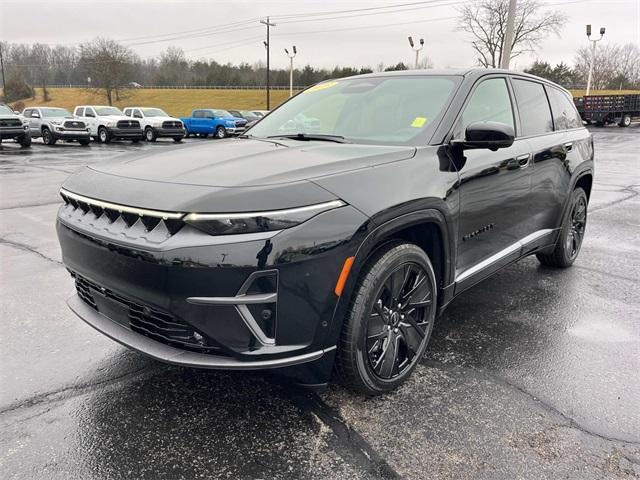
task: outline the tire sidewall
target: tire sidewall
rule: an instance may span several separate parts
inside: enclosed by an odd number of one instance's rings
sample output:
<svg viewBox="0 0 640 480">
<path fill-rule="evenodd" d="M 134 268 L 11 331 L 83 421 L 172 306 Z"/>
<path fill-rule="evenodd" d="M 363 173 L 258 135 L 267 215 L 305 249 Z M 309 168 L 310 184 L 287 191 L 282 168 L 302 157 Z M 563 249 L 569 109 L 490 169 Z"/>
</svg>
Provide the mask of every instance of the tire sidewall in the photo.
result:
<svg viewBox="0 0 640 480">
<path fill-rule="evenodd" d="M 223 126 L 219 126 L 216 130 L 216 136 L 219 140 L 220 139 L 226 138 L 227 135 L 226 130 Z"/>
<path fill-rule="evenodd" d="M 109 136 L 107 130 L 103 127 L 101 127 L 98 132 L 98 138 L 101 143 L 108 143 L 109 139 Z"/>
<path fill-rule="evenodd" d="M 43 141 L 45 145 L 50 145 L 52 144 L 51 139 L 52 141 L 52 135 L 49 129 L 45 128 L 43 131 L 42 135 L 43 137 Z"/>
<path fill-rule="evenodd" d="M 156 140 L 156 137 L 152 128 L 148 127 L 145 130 L 145 140 L 149 142 L 152 142 Z"/>
<path fill-rule="evenodd" d="M 375 269 L 375 280 L 368 285 L 361 285 L 355 295 L 365 295 L 364 301 L 353 305 L 356 309 L 351 313 L 357 324 L 354 334 L 356 340 L 356 355 L 355 359 L 359 377 L 369 391 L 381 393 L 395 389 L 409 377 L 418 365 L 425 352 L 429 342 L 435 318 L 437 302 L 437 285 L 433 268 L 429 259 L 422 249 L 412 244 L 402 244 L 390 248 L 372 264 L 371 268 L 362 274 L 366 276 Z M 388 275 L 399 266 L 411 262 L 417 263 L 424 268 L 431 284 L 433 303 L 428 318 L 429 322 L 423 343 L 412 366 L 400 375 L 392 379 L 382 379 L 375 374 L 370 364 L 366 350 L 367 322 L 369 311 Z M 406 246 L 410 249 L 400 248 Z"/>
<path fill-rule="evenodd" d="M 585 192 L 582 188 L 578 187 L 572 193 L 569 206 L 566 217 L 565 217 L 562 228 L 559 241 L 561 242 L 563 259 L 566 265 L 571 265 L 579 255 L 584 238 L 588 221 L 588 200 Z M 583 198 L 586 206 L 585 217 L 585 224 L 582 238 L 580 244 L 574 257 L 571 259 L 571 253 L 567 247 L 567 237 L 572 226 L 572 215 L 575 207 L 580 198 Z"/>
</svg>

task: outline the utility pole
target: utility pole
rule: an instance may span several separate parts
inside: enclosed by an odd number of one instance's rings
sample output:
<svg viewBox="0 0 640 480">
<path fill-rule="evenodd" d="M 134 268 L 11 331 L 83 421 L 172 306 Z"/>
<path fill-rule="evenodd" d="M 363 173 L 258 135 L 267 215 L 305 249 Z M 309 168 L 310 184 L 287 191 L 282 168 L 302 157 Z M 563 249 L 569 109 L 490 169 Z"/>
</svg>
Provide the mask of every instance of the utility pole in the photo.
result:
<svg viewBox="0 0 640 480">
<path fill-rule="evenodd" d="M 266 43 L 265 43 L 267 55 L 267 59 L 266 86 L 266 109 L 270 111 L 270 39 L 269 35 L 271 26 L 276 26 L 276 24 L 269 22 L 269 17 L 266 17 L 266 20 L 260 20 L 260 23 L 266 25 Z"/>
<path fill-rule="evenodd" d="M 290 97 L 292 97 L 293 89 L 292 90 L 293 82 L 293 58 L 296 56 L 297 52 L 295 44 L 292 48 L 293 53 L 291 55 L 288 50 L 289 49 L 284 49 L 286 53 L 290 60 Z"/>
<path fill-rule="evenodd" d="M 421 51 L 424 46 L 424 39 L 420 38 L 419 42 L 420 46 L 419 47 L 415 45 L 411 36 L 408 37 L 408 38 L 410 46 L 415 52 L 415 69 L 418 69 L 419 65 L 419 55 L 420 49 Z"/>
<path fill-rule="evenodd" d="M 596 43 L 602 39 L 605 33 L 605 27 L 600 27 L 600 38 L 591 40 L 591 24 L 586 25 L 586 32 L 588 39 L 592 44 L 592 49 L 589 69 L 587 86 L 586 93 L 587 97 L 590 93 L 592 80 L 593 71 L 595 60 L 596 47 Z"/>
<path fill-rule="evenodd" d="M 2 74 L 3 89 L 4 95 L 4 99 L 5 103 L 8 103 L 9 101 L 6 85 L 5 77 L 5 73 L 3 57 L 2 45 L 0 42 L 0 63 Z"/>
<path fill-rule="evenodd" d="M 511 54 L 514 34 L 514 27 L 516 11 L 516 6 L 517 0 L 510 0 L 508 9 L 505 36 L 502 51 L 500 66 L 503 69 L 509 69 L 510 58 Z"/>
</svg>

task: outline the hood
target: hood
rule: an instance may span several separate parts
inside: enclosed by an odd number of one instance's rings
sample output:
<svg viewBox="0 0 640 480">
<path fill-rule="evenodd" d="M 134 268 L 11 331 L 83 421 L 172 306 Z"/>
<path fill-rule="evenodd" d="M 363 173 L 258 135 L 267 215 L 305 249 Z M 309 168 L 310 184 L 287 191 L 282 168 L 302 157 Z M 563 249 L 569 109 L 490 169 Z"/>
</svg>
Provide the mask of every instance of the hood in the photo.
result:
<svg viewBox="0 0 640 480">
<path fill-rule="evenodd" d="M 98 118 L 103 118 L 116 121 L 124 120 L 131 121 L 129 120 L 134 120 L 138 121 L 141 119 L 135 119 L 137 118 L 130 117 L 123 115 L 98 115 Z"/>
<path fill-rule="evenodd" d="M 160 122 L 169 121 L 181 121 L 179 118 L 167 116 L 159 116 L 155 117 L 148 117 L 144 120 L 151 121 L 162 121 Z M 131 117 L 127 117 L 129 118 L 137 120 L 141 120 L 142 119 Z"/>
<path fill-rule="evenodd" d="M 188 147 L 149 153 L 129 159 L 113 162 L 103 163 L 89 167 L 101 172 L 119 176 L 157 182 L 224 187 L 248 187 L 291 183 L 362 168 L 368 168 L 376 165 L 411 158 L 415 153 L 415 147 L 356 145 L 309 141 L 281 140 L 275 142 L 245 139 L 230 139 L 213 144 L 205 143 Z"/>
<path fill-rule="evenodd" d="M 308 205 L 336 199 L 335 195 L 311 180 L 410 158 L 415 154 L 415 147 L 372 146 L 286 140 L 276 142 L 245 139 L 231 139 L 169 149 L 156 153 L 85 167 L 67 179 L 62 186 L 72 192 L 105 201 L 151 209 L 188 212 L 232 212 L 274 210 Z"/>
</svg>

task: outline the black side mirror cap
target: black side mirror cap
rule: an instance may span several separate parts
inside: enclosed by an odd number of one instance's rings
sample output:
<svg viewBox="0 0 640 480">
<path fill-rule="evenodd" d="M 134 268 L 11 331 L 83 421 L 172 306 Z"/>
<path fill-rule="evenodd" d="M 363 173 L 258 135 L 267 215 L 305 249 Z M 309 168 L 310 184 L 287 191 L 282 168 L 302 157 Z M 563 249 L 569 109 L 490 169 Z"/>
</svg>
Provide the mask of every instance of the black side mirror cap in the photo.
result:
<svg viewBox="0 0 640 480">
<path fill-rule="evenodd" d="M 462 143 L 463 148 L 468 149 L 488 149 L 492 151 L 496 151 L 501 148 L 505 148 L 509 147 L 514 143 L 515 137 L 514 129 L 510 126 L 499 122 L 490 122 L 476 122 L 468 125 L 465 131 L 465 140 L 457 143 Z"/>
</svg>

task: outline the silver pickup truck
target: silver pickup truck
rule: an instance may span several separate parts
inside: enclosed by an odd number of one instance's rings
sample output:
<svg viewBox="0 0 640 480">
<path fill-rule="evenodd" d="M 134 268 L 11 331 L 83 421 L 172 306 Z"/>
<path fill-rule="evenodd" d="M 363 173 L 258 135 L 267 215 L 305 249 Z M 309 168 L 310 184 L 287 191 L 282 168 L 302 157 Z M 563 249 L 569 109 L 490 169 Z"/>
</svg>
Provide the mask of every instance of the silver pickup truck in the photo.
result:
<svg viewBox="0 0 640 480">
<path fill-rule="evenodd" d="M 0 143 L 6 139 L 13 139 L 23 147 L 29 147 L 31 144 L 31 139 L 27 122 L 9 107 L 5 104 L 0 104 Z"/>
<path fill-rule="evenodd" d="M 32 138 L 43 137 L 43 142 L 47 145 L 54 145 L 58 140 L 65 141 L 75 141 L 84 146 L 89 145 L 90 141 L 90 132 L 88 127 L 85 122 L 75 117 L 67 110 L 62 108 L 44 107 L 29 107 L 24 110 L 22 115 L 29 123 L 30 134 Z"/>
</svg>

